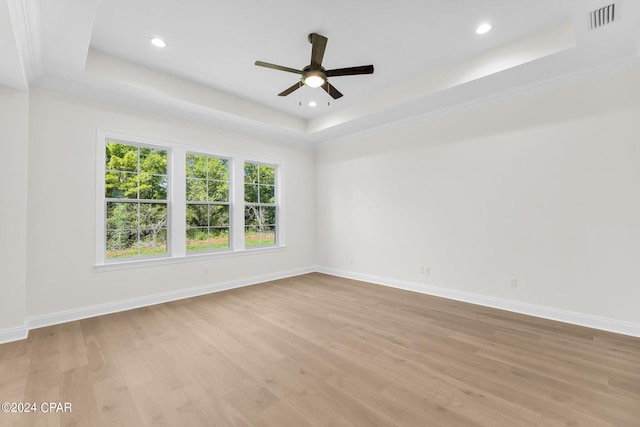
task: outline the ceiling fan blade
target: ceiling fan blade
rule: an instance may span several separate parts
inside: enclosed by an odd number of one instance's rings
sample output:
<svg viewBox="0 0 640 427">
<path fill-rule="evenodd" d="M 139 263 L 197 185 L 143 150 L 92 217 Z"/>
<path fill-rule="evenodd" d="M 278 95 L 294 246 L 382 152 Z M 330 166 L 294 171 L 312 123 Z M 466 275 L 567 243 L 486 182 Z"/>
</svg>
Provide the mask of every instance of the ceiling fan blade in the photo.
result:
<svg viewBox="0 0 640 427">
<path fill-rule="evenodd" d="M 300 81 L 298 82 L 279 94 L 277 95 L 280 96 L 286 96 L 288 95 L 302 86 L 303 83 Z"/>
<path fill-rule="evenodd" d="M 327 38 L 321 35 L 315 33 L 309 34 L 309 40 L 312 44 L 311 63 L 311 69 L 319 69 L 321 66 L 327 42 Z"/>
<path fill-rule="evenodd" d="M 325 82 L 322 86 L 322 87 L 333 99 L 337 99 L 343 96 L 343 94 L 337 90 L 334 86 L 327 82 Z"/>
<path fill-rule="evenodd" d="M 342 76 L 355 75 L 368 74 L 372 74 L 374 71 L 374 65 L 366 65 L 364 66 L 360 66 L 344 68 L 339 69 L 327 70 L 326 73 L 327 77 Z"/>
<path fill-rule="evenodd" d="M 302 70 L 298 70 L 291 68 L 278 65 L 264 62 L 262 61 L 256 61 L 254 65 L 283 71 L 299 74 L 302 74 L 303 72 Z"/>
</svg>

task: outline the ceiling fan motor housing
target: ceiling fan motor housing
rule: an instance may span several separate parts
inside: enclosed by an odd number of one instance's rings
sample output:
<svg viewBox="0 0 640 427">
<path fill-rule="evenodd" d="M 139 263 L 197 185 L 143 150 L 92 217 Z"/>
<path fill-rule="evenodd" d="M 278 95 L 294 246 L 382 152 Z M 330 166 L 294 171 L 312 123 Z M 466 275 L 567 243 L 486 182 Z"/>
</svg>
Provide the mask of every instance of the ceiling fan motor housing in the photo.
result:
<svg viewBox="0 0 640 427">
<path fill-rule="evenodd" d="M 313 68 L 310 66 L 306 66 L 303 70 L 301 81 L 305 84 L 310 87 L 318 87 L 323 85 L 327 80 L 326 71 L 323 67 L 317 68 Z"/>
</svg>

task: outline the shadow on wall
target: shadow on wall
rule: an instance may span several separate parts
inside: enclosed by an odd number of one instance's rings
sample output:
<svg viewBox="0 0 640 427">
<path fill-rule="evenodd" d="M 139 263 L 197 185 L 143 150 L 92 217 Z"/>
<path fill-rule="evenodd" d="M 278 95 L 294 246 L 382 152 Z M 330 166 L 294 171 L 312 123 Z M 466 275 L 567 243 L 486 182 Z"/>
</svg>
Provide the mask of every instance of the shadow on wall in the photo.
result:
<svg viewBox="0 0 640 427">
<path fill-rule="evenodd" d="M 603 114 L 627 109 L 637 106 L 640 98 L 640 72 L 636 68 L 564 87 L 548 89 L 542 92 L 501 100 L 478 106 L 473 105 L 421 121 L 395 125 L 372 135 L 361 135 L 347 141 L 339 147 L 333 146 L 331 151 L 340 155 L 331 157 L 349 160 L 422 146 L 451 143 L 508 133 L 524 129 L 530 129 L 560 123 L 565 123 Z M 389 133 L 393 134 L 393 143 L 389 143 Z"/>
</svg>

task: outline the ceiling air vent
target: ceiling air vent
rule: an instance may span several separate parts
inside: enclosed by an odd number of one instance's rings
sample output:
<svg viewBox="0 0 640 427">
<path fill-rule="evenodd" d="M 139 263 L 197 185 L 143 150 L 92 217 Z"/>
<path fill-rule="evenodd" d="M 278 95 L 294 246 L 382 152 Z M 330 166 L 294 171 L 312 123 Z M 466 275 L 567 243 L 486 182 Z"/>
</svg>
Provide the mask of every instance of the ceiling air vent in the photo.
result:
<svg viewBox="0 0 640 427">
<path fill-rule="evenodd" d="M 591 12 L 590 13 L 590 26 L 592 30 L 606 25 L 614 22 L 615 16 L 615 4 L 613 3 Z"/>
</svg>

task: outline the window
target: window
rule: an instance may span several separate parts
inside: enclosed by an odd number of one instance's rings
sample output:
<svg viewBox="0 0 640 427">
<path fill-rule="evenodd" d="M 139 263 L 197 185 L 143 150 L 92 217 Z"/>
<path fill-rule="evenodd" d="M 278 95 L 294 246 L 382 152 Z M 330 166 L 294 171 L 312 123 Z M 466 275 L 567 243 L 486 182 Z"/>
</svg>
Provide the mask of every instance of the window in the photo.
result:
<svg viewBox="0 0 640 427">
<path fill-rule="evenodd" d="M 276 191 L 276 170 L 275 166 L 249 162 L 244 162 L 244 169 L 245 231 L 244 237 L 245 247 L 252 247 L 276 244 L 277 218 Z"/>
<path fill-rule="evenodd" d="M 251 159 L 241 155 L 209 152 L 205 148 L 132 137 L 121 134 L 99 131 L 96 165 L 96 224 L 96 266 L 98 270 L 167 262 L 201 259 L 208 256 L 230 256 L 244 252 L 284 247 L 284 237 L 280 204 L 282 164 L 265 159 Z"/>
<path fill-rule="evenodd" d="M 229 248 L 229 221 L 230 215 L 229 192 L 229 160 L 205 155 L 193 154 L 186 154 L 186 220 L 187 252 L 209 251 Z"/>
<path fill-rule="evenodd" d="M 106 142 L 105 164 L 105 177 L 106 247 L 106 259 L 139 256 L 148 256 L 167 253 L 167 229 L 168 225 L 167 186 L 168 182 L 167 163 L 167 150 L 112 141 Z"/>
</svg>

